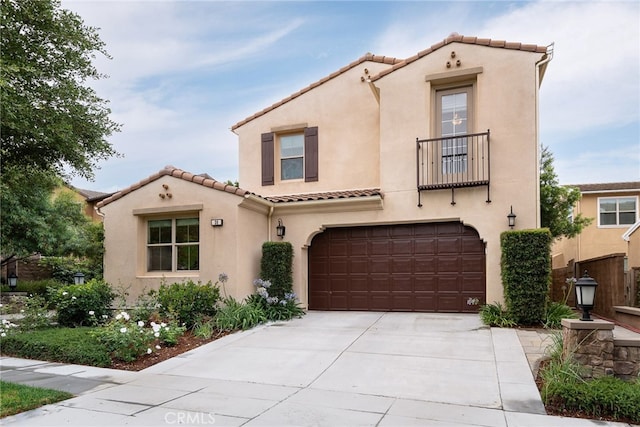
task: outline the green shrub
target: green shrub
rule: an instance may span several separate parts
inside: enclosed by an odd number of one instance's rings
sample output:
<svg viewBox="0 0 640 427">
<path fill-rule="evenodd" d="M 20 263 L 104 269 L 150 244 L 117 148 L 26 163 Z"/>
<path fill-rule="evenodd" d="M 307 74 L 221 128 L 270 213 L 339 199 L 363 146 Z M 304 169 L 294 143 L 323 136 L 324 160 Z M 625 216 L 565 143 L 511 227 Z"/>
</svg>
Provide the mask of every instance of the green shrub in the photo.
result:
<svg viewBox="0 0 640 427">
<path fill-rule="evenodd" d="M 501 262 L 501 274 L 504 290 L 505 301 L 508 312 L 519 325 L 539 325 L 545 320 L 545 308 L 549 285 L 551 278 L 551 261 L 550 250 L 552 239 L 548 229 L 538 229 L 536 230 L 510 231 L 501 233 L 501 245 L 502 249 Z"/>
<path fill-rule="evenodd" d="M 186 332 L 186 326 L 179 326 L 176 322 L 170 321 L 168 323 L 164 323 L 156 324 L 155 322 L 151 322 L 150 326 L 154 332 L 154 336 L 160 340 L 164 344 L 168 346 L 175 346 L 178 342 L 179 338 Z"/>
<path fill-rule="evenodd" d="M 48 288 L 57 288 L 65 285 L 63 283 L 54 279 L 43 279 L 45 280 L 29 281 L 24 281 L 20 280 L 16 289 L 19 292 L 25 292 L 30 295 L 43 295 L 46 299 L 47 295 Z M 8 286 L 2 286 L 2 292 L 8 292 L 9 290 Z"/>
<path fill-rule="evenodd" d="M 220 291 L 217 285 L 214 285 L 210 282 L 204 285 L 199 282 L 197 284 L 190 280 L 183 283 L 175 283 L 168 285 L 162 284 L 157 293 L 159 306 L 161 316 L 174 319 L 188 328 L 192 328 L 201 316 L 214 316 L 216 313 L 216 306 L 220 297 Z"/>
<path fill-rule="evenodd" d="M 102 319 L 110 314 L 110 307 L 115 295 L 108 284 L 100 280 L 93 279 L 86 283 L 81 285 L 69 285 L 56 289 L 51 289 L 51 300 L 57 312 L 57 319 L 60 326 L 84 326 L 94 324 L 96 319 Z"/>
<path fill-rule="evenodd" d="M 244 330 L 249 329 L 259 324 L 267 321 L 266 315 L 260 304 L 255 304 L 251 302 L 239 302 L 232 297 L 228 297 L 223 301 L 223 305 L 218 311 L 214 319 L 215 325 L 219 330 L 230 331 L 239 329 Z"/>
<path fill-rule="evenodd" d="M 103 345 L 113 359 L 121 360 L 127 362 L 133 361 L 143 354 L 152 352 L 151 348 L 155 339 L 153 330 L 148 328 L 144 328 L 145 324 L 143 321 L 136 322 L 132 320 L 127 312 L 120 312 L 110 322 L 103 326 L 93 330 L 92 334 L 99 343 Z"/>
<path fill-rule="evenodd" d="M 9 335 L 0 339 L 2 354 L 24 358 L 103 367 L 111 366 L 111 359 L 108 351 L 90 333 L 96 328 L 79 327 L 81 328 L 52 328 L 30 331 Z"/>
<path fill-rule="evenodd" d="M 86 282 L 92 279 L 103 279 L 102 262 L 102 257 L 101 255 L 94 260 L 90 259 L 78 259 L 71 257 L 45 257 L 39 262 L 51 268 L 53 279 L 61 283 L 74 283 L 74 275 L 79 272 L 84 273 Z"/>
<path fill-rule="evenodd" d="M 485 325 L 496 327 L 513 327 L 517 325 L 516 323 L 509 314 L 504 306 L 498 302 L 481 306 L 479 312 L 481 320 Z"/>
<path fill-rule="evenodd" d="M 578 317 L 574 311 L 570 307 L 563 303 L 557 302 L 549 301 L 546 308 L 545 320 L 543 326 L 549 329 L 561 329 L 561 320 L 565 318 L 572 319 Z"/>
<path fill-rule="evenodd" d="M 289 320 L 295 317 L 300 317 L 305 314 L 303 309 L 299 306 L 295 293 L 291 292 L 285 293 L 283 297 L 274 296 L 272 293 L 273 286 L 269 281 L 265 281 L 261 279 L 257 279 L 253 282 L 256 287 L 256 294 L 252 295 L 247 299 L 248 303 L 260 306 L 264 312 L 268 320 L 272 321 L 285 320 Z"/>
<path fill-rule="evenodd" d="M 269 291 L 271 296 L 283 299 L 286 294 L 292 292 L 293 281 L 292 270 L 293 248 L 290 242 L 264 242 L 262 248 L 262 253 L 260 279 L 270 282 L 272 286 Z"/>
<path fill-rule="evenodd" d="M 197 337 L 203 339 L 208 339 L 212 337 L 216 329 L 215 324 L 215 318 L 201 317 L 203 318 L 198 319 L 196 323 L 193 328 L 193 334 Z M 219 309 L 216 315 L 217 317 L 220 312 Z"/>
<path fill-rule="evenodd" d="M 18 322 L 21 330 L 25 330 L 38 329 L 50 326 L 51 322 L 46 302 L 43 296 L 39 295 L 32 295 L 25 300 L 24 307 L 21 311 L 23 317 Z"/>
</svg>

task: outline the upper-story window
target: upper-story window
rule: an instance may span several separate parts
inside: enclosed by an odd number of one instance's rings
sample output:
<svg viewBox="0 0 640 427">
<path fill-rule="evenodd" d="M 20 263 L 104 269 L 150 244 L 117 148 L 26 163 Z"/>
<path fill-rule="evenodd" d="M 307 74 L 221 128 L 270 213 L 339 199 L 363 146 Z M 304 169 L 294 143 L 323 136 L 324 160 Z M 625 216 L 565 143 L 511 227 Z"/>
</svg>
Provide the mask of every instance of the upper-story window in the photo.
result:
<svg viewBox="0 0 640 427">
<path fill-rule="evenodd" d="M 304 132 L 280 135 L 279 138 L 280 170 L 280 179 L 283 180 L 302 179 L 304 170 Z"/>
<path fill-rule="evenodd" d="M 467 161 L 468 141 L 464 136 L 471 133 L 471 112 L 472 86 L 463 87 L 436 91 L 437 113 L 436 121 L 438 137 L 444 138 L 441 143 L 442 167 L 442 174 L 448 174 L 463 173 L 467 171 Z"/>
<path fill-rule="evenodd" d="M 261 166 L 262 172 L 262 186 L 273 185 L 277 182 L 283 182 L 302 179 L 306 182 L 318 181 L 318 127 L 303 127 L 299 130 L 289 129 L 285 132 L 272 132 L 262 134 L 261 149 L 262 162 Z"/>
<path fill-rule="evenodd" d="M 598 220 L 598 226 L 603 227 L 628 226 L 633 224 L 637 221 L 638 215 L 638 197 L 603 197 L 598 199 L 598 209 L 599 213 Z"/>
<path fill-rule="evenodd" d="M 168 271 L 199 270 L 199 218 L 180 218 L 149 220 L 147 224 L 147 271 Z"/>
</svg>

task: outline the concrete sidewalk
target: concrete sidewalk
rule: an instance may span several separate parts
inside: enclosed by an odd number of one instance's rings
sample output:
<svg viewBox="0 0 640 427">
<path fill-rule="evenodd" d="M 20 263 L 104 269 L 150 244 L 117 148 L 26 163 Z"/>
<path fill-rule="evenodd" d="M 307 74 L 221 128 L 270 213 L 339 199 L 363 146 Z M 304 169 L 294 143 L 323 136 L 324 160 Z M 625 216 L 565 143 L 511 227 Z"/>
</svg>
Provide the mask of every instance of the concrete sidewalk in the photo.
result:
<svg viewBox="0 0 640 427">
<path fill-rule="evenodd" d="M 309 312 L 305 317 L 288 322 L 279 322 L 230 335 L 139 372 L 133 372 L 5 358 L 0 359 L 3 380 L 70 391 L 78 397 L 1 420 L 3 425 L 38 426 L 76 425 L 81 426 L 116 425 L 152 426 L 173 425 L 290 426 L 492 426 L 628 426 L 624 424 L 547 416 L 543 406 L 517 332 L 511 329 L 490 329 L 481 324 L 477 315 L 412 313 L 331 312 Z"/>
</svg>

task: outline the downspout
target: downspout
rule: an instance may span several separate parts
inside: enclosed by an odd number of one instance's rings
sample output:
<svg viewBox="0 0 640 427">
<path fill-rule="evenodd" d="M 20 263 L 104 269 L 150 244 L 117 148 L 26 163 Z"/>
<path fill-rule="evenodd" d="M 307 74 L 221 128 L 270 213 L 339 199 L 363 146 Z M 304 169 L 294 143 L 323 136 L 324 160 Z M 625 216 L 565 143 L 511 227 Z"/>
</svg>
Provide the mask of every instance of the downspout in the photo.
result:
<svg viewBox="0 0 640 427">
<path fill-rule="evenodd" d="M 540 195 L 540 160 L 541 156 L 540 143 L 539 116 L 539 89 L 546 70 L 546 65 L 553 59 L 554 43 L 547 46 L 547 50 L 542 59 L 536 62 L 536 66 L 535 85 L 536 83 L 535 98 L 536 102 L 535 113 L 536 141 L 536 152 L 537 156 L 536 174 L 538 183 L 536 193 L 536 201 L 537 205 L 536 214 L 536 229 L 541 226 Z"/>
<path fill-rule="evenodd" d="M 275 207 L 271 206 L 269 207 L 268 222 L 268 241 L 270 242 L 272 241 L 271 232 L 272 229 L 271 224 L 274 208 Z"/>
</svg>

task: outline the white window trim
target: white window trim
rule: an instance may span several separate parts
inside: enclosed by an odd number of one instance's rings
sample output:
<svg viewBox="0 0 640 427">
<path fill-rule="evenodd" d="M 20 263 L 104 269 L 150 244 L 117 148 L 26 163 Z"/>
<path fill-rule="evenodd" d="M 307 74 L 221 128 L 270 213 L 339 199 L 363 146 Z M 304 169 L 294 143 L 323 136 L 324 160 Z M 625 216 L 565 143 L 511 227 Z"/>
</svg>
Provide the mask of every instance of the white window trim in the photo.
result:
<svg viewBox="0 0 640 427">
<path fill-rule="evenodd" d="M 294 128 L 292 129 L 288 129 L 287 132 L 283 132 L 275 133 L 276 149 L 274 155 L 275 159 L 275 169 L 274 173 L 276 177 L 276 182 L 281 183 L 304 182 L 305 178 L 305 165 L 306 161 L 305 142 L 305 128 Z M 302 156 L 295 156 L 302 158 L 302 175 L 300 178 L 282 179 L 282 159 L 289 159 L 295 157 L 281 157 L 281 137 L 289 135 L 297 135 L 301 134 L 303 139 L 303 143 L 302 147 L 303 151 Z"/>
<path fill-rule="evenodd" d="M 629 196 L 619 195 L 621 196 L 599 197 L 597 199 L 596 213 L 597 217 L 597 227 L 605 229 L 618 228 L 628 228 L 632 226 L 636 222 L 640 219 L 639 210 L 639 196 Z M 621 199 L 623 198 L 631 198 L 635 199 L 635 219 L 633 223 L 629 224 L 602 225 L 601 226 L 600 219 L 600 204 L 601 200 Z M 619 214 L 618 209 L 615 214 Z"/>
</svg>

